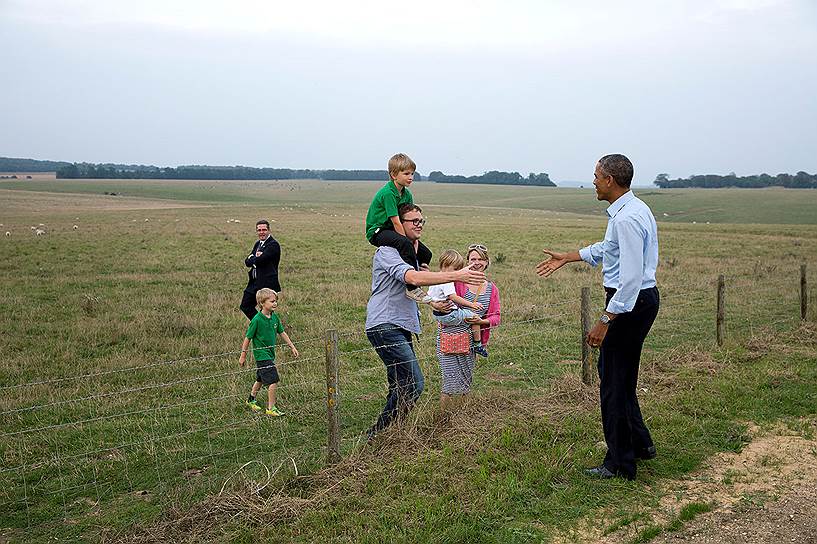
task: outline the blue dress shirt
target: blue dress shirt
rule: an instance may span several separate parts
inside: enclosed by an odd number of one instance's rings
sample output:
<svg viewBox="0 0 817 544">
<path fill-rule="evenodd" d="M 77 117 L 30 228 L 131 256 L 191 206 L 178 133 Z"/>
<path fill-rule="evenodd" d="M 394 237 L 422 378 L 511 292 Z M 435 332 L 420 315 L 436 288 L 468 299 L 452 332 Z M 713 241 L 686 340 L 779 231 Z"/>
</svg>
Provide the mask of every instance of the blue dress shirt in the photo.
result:
<svg viewBox="0 0 817 544">
<path fill-rule="evenodd" d="M 617 290 L 607 306 L 606 311 L 615 314 L 630 312 L 634 307 L 640 290 L 656 286 L 655 275 L 658 263 L 658 238 L 656 221 L 649 207 L 629 190 L 606 209 L 609 219 L 604 240 L 580 249 L 579 254 L 582 259 L 594 267 L 602 262 L 603 286 Z"/>
</svg>

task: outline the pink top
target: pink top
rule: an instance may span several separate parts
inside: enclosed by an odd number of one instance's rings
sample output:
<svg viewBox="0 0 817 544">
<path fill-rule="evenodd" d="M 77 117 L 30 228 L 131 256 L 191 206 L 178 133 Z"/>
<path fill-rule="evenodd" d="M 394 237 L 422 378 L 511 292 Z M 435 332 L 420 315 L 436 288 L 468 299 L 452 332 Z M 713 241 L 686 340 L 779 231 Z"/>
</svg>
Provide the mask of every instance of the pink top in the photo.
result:
<svg viewBox="0 0 817 544">
<path fill-rule="evenodd" d="M 491 329 L 499 325 L 501 320 L 500 311 L 500 302 L 498 290 L 496 286 L 493 282 L 489 282 L 492 287 L 488 308 L 484 318 L 489 321 L 489 325 L 481 325 L 481 340 L 483 345 L 487 345 Z M 458 296 L 464 297 L 469 287 L 464 283 L 460 282 L 454 282 L 455 290 Z"/>
</svg>

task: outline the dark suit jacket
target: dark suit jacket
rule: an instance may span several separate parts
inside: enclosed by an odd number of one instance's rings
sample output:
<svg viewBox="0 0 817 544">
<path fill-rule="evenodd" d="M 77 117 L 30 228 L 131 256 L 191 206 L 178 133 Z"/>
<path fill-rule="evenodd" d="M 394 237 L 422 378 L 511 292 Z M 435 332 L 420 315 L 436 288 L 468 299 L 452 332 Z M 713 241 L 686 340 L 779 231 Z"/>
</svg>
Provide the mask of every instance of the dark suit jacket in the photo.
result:
<svg viewBox="0 0 817 544">
<path fill-rule="evenodd" d="M 281 291 L 278 276 L 278 269 L 281 253 L 280 244 L 270 235 L 263 244 L 261 256 L 256 257 L 255 254 L 260 244 L 260 241 L 256 241 L 249 256 L 245 260 L 245 266 L 249 267 L 248 276 L 248 284 L 245 290 L 254 292 L 262 288 L 270 288 L 277 292 Z M 256 277 L 253 279 L 253 265 L 255 265 Z"/>
</svg>

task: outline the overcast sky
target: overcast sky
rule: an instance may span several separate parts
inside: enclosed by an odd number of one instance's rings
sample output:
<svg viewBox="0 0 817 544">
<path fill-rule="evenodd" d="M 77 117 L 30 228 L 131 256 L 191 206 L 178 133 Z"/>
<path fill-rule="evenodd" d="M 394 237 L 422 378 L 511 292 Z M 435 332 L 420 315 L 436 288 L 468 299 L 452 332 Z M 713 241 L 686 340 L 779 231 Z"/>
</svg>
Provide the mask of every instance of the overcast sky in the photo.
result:
<svg viewBox="0 0 817 544">
<path fill-rule="evenodd" d="M 679 178 L 698 173 L 817 172 L 817 0 L 555 0 L 273 1 L 269 0 L 191 1 L 0 0 L 0 155 L 56 160 L 167 165 L 208 164 L 311 168 L 385 168 L 389 155 L 408 152 L 424 175 L 433 170 L 470 175 L 493 169 L 549 173 L 554 181 L 591 179 L 595 161 L 604 153 L 623 152 L 635 162 L 637 183 L 650 184 L 658 172 Z"/>
</svg>

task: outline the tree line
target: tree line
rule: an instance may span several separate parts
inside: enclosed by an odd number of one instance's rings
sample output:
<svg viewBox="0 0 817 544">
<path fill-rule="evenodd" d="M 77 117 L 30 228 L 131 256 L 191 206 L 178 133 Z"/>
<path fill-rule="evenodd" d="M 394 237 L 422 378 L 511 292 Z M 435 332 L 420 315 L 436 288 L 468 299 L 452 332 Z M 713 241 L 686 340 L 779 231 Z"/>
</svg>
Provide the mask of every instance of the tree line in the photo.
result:
<svg viewBox="0 0 817 544">
<path fill-rule="evenodd" d="M 196 180 L 286 180 L 311 179 L 332 180 L 367 180 L 388 179 L 388 173 L 384 170 L 324 170 L 273 168 L 261 168 L 238 166 L 218 166 L 196 165 L 174 167 L 137 166 L 85 163 L 73 163 L 56 170 L 56 177 L 63 179 L 96 178 L 113 179 L 173 179 Z"/>
<path fill-rule="evenodd" d="M 526 178 L 517 172 L 512 172 L 490 171 L 478 176 L 446 175 L 439 171 L 432 171 L 428 177 L 429 181 L 440 183 L 465 183 L 488 184 L 513 185 L 550 186 L 557 186 L 550 179 L 548 173 L 540 173 L 538 174 L 530 173 Z"/>
<path fill-rule="evenodd" d="M 0 157 L 0 172 L 32 173 L 35 172 L 53 172 L 62 167 L 69 165 L 70 163 L 62 161 L 54 161 L 38 160 L 22 158 Z"/>
<path fill-rule="evenodd" d="M 788 188 L 817 188 L 817 174 L 811 174 L 801 171 L 793 175 L 784 173 L 773 176 L 764 173 L 759 175 L 737 176 L 734 172 L 727 175 L 694 175 L 687 178 L 669 179 L 668 174 L 659 174 L 653 183 L 660 188 L 724 188 L 728 187 L 745 188 L 758 188 L 778 186 Z"/>
<path fill-rule="evenodd" d="M 365 181 L 390 179 L 387 170 L 344 170 L 332 169 L 326 170 L 271 168 L 261 168 L 238 166 L 216 166 L 198 165 L 170 167 L 84 163 L 71 163 L 60 167 L 56 171 L 56 177 L 62 179 L 83 179 L 87 178 L 110 179 L 174 179 L 197 180 L 286 180 L 309 179 L 332 180 L 352 180 Z M 532 174 L 525 178 L 517 172 L 490 171 L 478 176 L 447 175 L 435 170 L 427 178 L 416 172 L 415 180 L 420 181 L 425 180 L 442 183 L 461 183 L 556 186 L 549 178 L 548 173 Z"/>
</svg>

